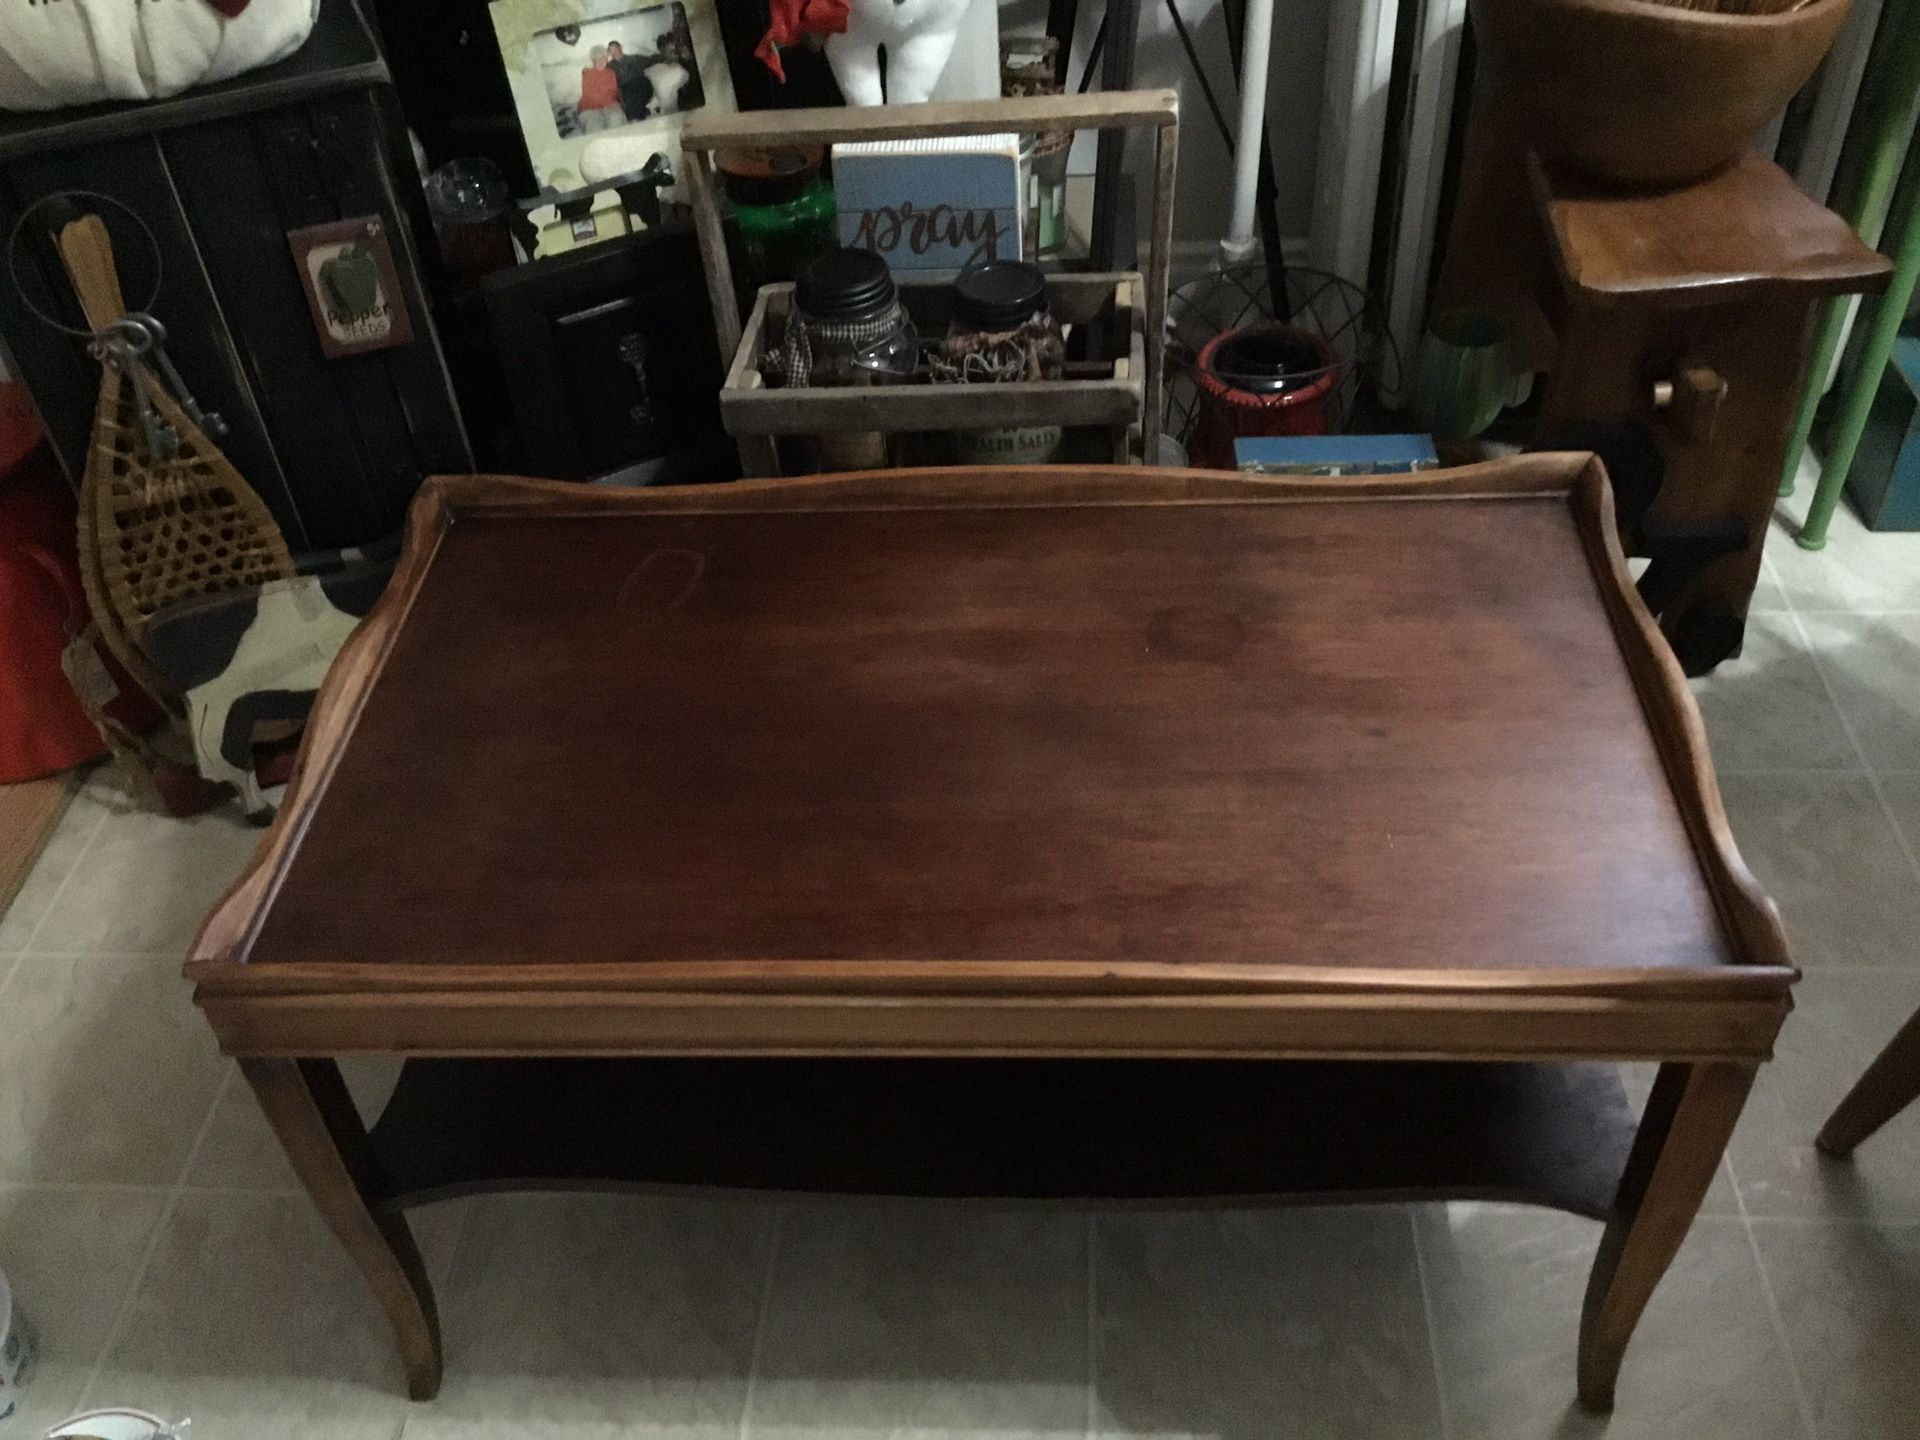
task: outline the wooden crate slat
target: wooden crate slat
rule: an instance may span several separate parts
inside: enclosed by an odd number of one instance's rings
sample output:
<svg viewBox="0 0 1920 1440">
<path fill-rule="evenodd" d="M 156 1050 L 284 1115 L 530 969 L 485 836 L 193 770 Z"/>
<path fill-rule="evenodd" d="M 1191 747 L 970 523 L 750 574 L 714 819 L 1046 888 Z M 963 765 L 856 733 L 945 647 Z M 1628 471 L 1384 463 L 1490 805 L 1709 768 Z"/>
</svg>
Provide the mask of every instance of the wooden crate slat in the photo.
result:
<svg viewBox="0 0 1920 1440">
<path fill-rule="evenodd" d="M 1050 96 L 861 107 L 841 107 L 696 115 L 683 129 L 682 144 L 689 153 L 758 145 L 801 145 L 1042 131 L 1061 128 L 1094 129 L 1146 126 L 1165 128 L 1178 123 L 1178 99 L 1174 90 L 1163 89 L 1066 96 Z"/>
<path fill-rule="evenodd" d="M 759 292 L 720 399 L 724 425 L 734 437 L 816 434 L 848 429 L 888 432 L 974 430 L 1040 424 L 1112 427 L 1124 432 L 1141 421 L 1144 405 L 1145 341 L 1136 300 L 1142 279 L 1135 271 L 1103 274 L 1048 277 L 1050 299 L 1079 324 L 1114 322 L 1127 337 L 1127 353 L 1112 358 L 1113 374 L 1099 378 L 978 385 L 905 384 L 864 387 L 764 387 L 758 366 L 792 310 L 792 284 L 767 285 Z M 904 298 L 924 332 L 941 325 L 950 296 L 944 286 L 904 285 Z"/>
</svg>

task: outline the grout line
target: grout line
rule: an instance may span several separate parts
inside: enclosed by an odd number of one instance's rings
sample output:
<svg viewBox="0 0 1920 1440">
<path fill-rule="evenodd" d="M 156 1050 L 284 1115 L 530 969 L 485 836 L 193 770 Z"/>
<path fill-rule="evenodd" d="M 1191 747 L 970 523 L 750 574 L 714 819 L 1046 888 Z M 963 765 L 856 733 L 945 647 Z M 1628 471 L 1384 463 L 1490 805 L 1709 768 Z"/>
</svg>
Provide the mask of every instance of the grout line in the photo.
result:
<svg viewBox="0 0 1920 1440">
<path fill-rule="evenodd" d="M 154 1228 L 152 1236 L 119 1306 L 107 1328 L 105 1340 L 80 1392 L 77 1408 L 81 1412 L 92 1408 L 93 1393 L 108 1362 L 120 1342 L 131 1319 L 136 1301 L 170 1225 L 185 1187 L 185 1177 L 190 1174 L 211 1131 L 222 1102 L 233 1081 L 237 1066 L 230 1063 L 187 1153 Z"/>
<path fill-rule="evenodd" d="M 66 872 L 61 878 L 41 915 L 30 930 L 22 946 L 22 955 L 35 952 L 35 943 L 50 918 L 57 912 L 59 904 L 75 876 L 79 873 L 112 812 L 106 804 L 100 804 L 100 812 Z M 84 783 L 81 792 L 77 790 L 69 804 L 78 803 L 83 797 Z"/>
<path fill-rule="evenodd" d="M 1727 1161 L 1742 1227 L 1760 1282 L 1764 1303 L 1777 1340 L 1783 1352 L 1802 1432 L 1810 1440 L 1818 1440 L 1812 1409 L 1766 1263 L 1758 1245 L 1748 1211 L 1736 1177 L 1732 1176 L 1730 1157 Z"/>
<path fill-rule="evenodd" d="M 151 1184 L 136 1182 L 84 1181 L 0 1180 L 0 1194 L 36 1191 L 51 1194 L 132 1194 L 147 1193 L 170 1194 L 174 1187 L 167 1184 Z"/>
<path fill-rule="evenodd" d="M 1098 1214 L 1090 1211 L 1086 1217 L 1086 1380 L 1085 1433 L 1089 1440 L 1094 1440 L 1098 1430 L 1098 1340 L 1099 1336 L 1098 1247 Z"/>
<path fill-rule="evenodd" d="M 1842 1227 L 1897 1231 L 1909 1231 L 1920 1230 L 1920 1217 L 1896 1218 L 1838 1213 L 1827 1215 L 1753 1215 L 1749 1217 L 1750 1225 L 1763 1227 L 1800 1228 L 1827 1228 Z"/>
<path fill-rule="evenodd" d="M 1431 1364 L 1440 1414 L 1440 1440 L 1452 1440 L 1450 1404 L 1440 1352 L 1438 1337 L 1417 1208 L 1409 1205 L 1406 1210 L 1411 1233 Z"/>
<path fill-rule="evenodd" d="M 1866 976 L 1897 976 L 1914 974 L 1917 968 L 1911 959 L 1902 959 L 1879 964 L 1863 963 L 1850 963 L 1830 964 L 1815 961 L 1800 966 L 1804 974 Z"/>
<path fill-rule="evenodd" d="M 432 1280 L 436 1296 L 449 1292 L 473 1222 L 474 1211 L 487 1197 L 483 1195 L 475 1195 L 464 1199 L 453 1239 L 448 1248 L 448 1255 L 440 1271 Z"/>
<path fill-rule="evenodd" d="M 132 962 L 136 961 L 173 960 L 184 964 L 191 942 L 190 937 L 177 945 L 141 950 L 130 950 L 90 947 L 51 949 L 38 949 L 31 952 L 34 959 L 78 958 Z"/>
<path fill-rule="evenodd" d="M 1913 844 L 1903 829 L 1886 795 L 1879 776 L 1869 762 L 1852 723 L 1841 704 L 1818 651 L 1798 612 L 1790 612 L 1802 645 L 1811 657 L 1824 691 L 1863 770 L 1884 817 L 1892 829 L 1898 845 L 1908 862 L 1910 874 L 1916 882 L 1920 882 L 1920 862 Z"/>
<path fill-rule="evenodd" d="M 1768 778 L 1780 777 L 1831 778 L 1853 778 L 1865 772 L 1863 766 L 1850 766 L 1831 767 L 1745 767 L 1717 766 L 1715 773 L 1719 778 L 1743 778 L 1747 777 Z"/>
<path fill-rule="evenodd" d="M 770 1312 L 772 1307 L 782 1228 L 787 1208 L 784 1204 L 775 1207 L 769 1227 L 767 1261 L 764 1271 L 759 1309 L 752 1339 L 747 1380 L 738 1429 L 739 1440 L 748 1440 Z"/>
</svg>

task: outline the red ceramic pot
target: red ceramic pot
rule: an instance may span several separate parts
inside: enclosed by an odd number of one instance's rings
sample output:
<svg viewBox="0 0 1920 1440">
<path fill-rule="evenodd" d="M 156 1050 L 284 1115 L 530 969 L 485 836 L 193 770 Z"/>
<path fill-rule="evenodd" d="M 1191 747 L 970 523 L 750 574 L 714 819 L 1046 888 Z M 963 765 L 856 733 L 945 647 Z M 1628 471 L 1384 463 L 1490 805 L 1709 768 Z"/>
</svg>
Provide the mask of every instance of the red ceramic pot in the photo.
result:
<svg viewBox="0 0 1920 1440">
<path fill-rule="evenodd" d="M 1187 443 L 1190 463 L 1201 468 L 1235 469 L 1233 441 L 1237 438 L 1328 434 L 1332 425 L 1333 393 L 1345 367 L 1324 336 L 1290 326 L 1266 322 L 1218 334 L 1204 346 L 1196 360 L 1196 381 L 1199 391 L 1198 413 Z"/>
</svg>

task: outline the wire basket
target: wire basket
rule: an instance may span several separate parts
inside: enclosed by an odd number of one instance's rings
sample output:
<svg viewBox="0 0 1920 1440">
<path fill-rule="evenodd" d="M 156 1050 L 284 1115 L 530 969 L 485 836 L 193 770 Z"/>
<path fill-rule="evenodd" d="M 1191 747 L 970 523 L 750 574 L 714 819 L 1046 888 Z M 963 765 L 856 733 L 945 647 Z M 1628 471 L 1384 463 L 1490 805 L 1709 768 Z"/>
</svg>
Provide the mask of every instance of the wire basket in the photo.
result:
<svg viewBox="0 0 1920 1440">
<path fill-rule="evenodd" d="M 1347 429 L 1363 397 L 1398 387 L 1399 358 L 1378 306 L 1363 288 L 1328 272 L 1299 267 L 1285 270 L 1285 304 L 1274 305 L 1268 269 L 1260 263 L 1222 267 L 1169 292 L 1166 328 L 1167 396 L 1165 434 L 1186 446 L 1201 415 L 1202 390 L 1198 379 L 1200 352 L 1220 334 L 1263 322 L 1280 322 L 1307 333 L 1330 360 L 1321 370 L 1296 372 L 1290 381 L 1306 389 L 1323 391 L 1329 430 L 1337 434 Z"/>
</svg>

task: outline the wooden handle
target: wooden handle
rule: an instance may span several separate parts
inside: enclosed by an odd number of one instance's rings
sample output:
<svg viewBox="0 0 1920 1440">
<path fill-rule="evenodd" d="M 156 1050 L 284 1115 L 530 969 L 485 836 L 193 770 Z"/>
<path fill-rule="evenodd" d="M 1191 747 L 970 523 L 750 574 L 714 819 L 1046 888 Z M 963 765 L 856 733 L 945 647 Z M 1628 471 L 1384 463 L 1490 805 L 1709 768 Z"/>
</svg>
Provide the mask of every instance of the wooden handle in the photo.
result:
<svg viewBox="0 0 1920 1440">
<path fill-rule="evenodd" d="M 100 216 L 88 214 L 65 225 L 58 233 L 57 247 L 90 326 L 98 331 L 127 312 L 114 260 L 111 239 Z"/>
<path fill-rule="evenodd" d="M 1178 95 L 1170 89 L 1072 95 L 1038 96 L 1009 99 L 709 114 L 703 110 L 687 123 L 682 133 L 682 147 L 693 153 L 752 146 L 800 145 L 1077 129 L 1140 127 L 1167 128 L 1178 122 Z"/>
</svg>

